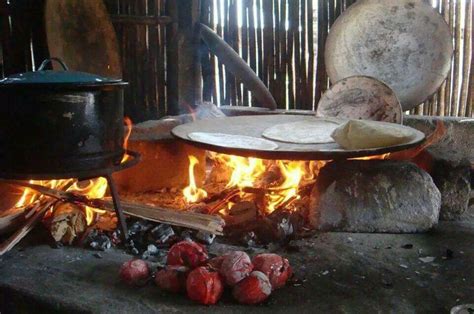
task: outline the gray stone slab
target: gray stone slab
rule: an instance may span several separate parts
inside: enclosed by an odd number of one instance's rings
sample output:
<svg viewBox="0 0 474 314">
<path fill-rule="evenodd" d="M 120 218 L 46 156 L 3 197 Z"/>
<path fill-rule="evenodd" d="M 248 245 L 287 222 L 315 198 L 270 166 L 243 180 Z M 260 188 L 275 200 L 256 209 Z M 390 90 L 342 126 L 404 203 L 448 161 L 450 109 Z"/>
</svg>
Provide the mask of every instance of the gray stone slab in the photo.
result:
<svg viewBox="0 0 474 314">
<path fill-rule="evenodd" d="M 94 257 L 93 252 L 78 248 L 53 249 L 45 245 L 33 245 L 17 248 L 0 259 L 0 312 L 11 313 L 13 307 L 24 312 L 67 312 L 122 313 L 185 312 L 202 313 L 210 311 L 217 313 L 334 313 L 386 313 L 446 313 L 457 304 L 474 303 L 474 225 L 447 223 L 442 223 L 433 233 L 410 235 L 326 233 L 294 242 L 291 252 L 280 252 L 289 258 L 300 284 L 293 284 L 275 292 L 266 304 L 258 306 L 244 306 L 236 304 L 227 294 L 215 307 L 198 306 L 184 297 L 163 293 L 151 284 L 142 288 L 131 288 L 120 283 L 117 274 L 120 264 L 131 257 L 118 250 L 104 252 L 101 259 Z M 453 259 L 443 260 L 447 248 L 454 252 Z M 435 257 L 434 262 L 424 263 L 418 258 L 427 256 Z M 408 250 L 401 247 L 411 243 L 414 247 Z"/>
<path fill-rule="evenodd" d="M 398 233 L 419 232 L 425 232 L 437 224 L 441 205 L 441 194 L 428 173 L 412 163 L 403 161 L 379 160 L 351 160 L 353 161 L 332 162 L 327 164 L 320 170 L 317 182 L 311 194 L 310 207 L 313 213 L 313 225 L 318 229 L 329 231 L 372 232 Z"/>
<path fill-rule="evenodd" d="M 437 121 L 442 121 L 446 128 L 446 133 L 439 142 L 429 147 L 428 150 L 435 158 L 453 161 L 463 161 L 461 160 L 466 159 L 473 163 L 474 161 L 474 118 L 437 117 L 435 116 L 417 116 L 409 115 L 404 117 L 404 124 L 419 130 L 423 132 L 427 135 L 433 132 L 436 126 Z"/>
</svg>

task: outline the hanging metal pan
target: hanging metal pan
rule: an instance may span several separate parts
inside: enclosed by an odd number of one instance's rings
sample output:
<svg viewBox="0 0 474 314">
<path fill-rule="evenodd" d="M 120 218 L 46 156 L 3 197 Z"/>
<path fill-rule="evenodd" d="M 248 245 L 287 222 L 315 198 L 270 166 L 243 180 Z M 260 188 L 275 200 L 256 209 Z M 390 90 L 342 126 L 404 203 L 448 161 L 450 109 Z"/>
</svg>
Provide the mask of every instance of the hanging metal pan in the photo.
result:
<svg viewBox="0 0 474 314">
<path fill-rule="evenodd" d="M 364 75 L 373 77 L 386 83 L 394 90 L 404 110 L 409 110 L 423 102 L 437 90 L 445 79 L 450 69 L 453 50 L 452 38 L 449 27 L 441 16 L 429 5 L 422 1 L 408 0 L 360 0 L 348 8 L 336 21 L 328 34 L 325 51 L 326 68 L 332 83 L 348 77 L 358 75 Z"/>
</svg>

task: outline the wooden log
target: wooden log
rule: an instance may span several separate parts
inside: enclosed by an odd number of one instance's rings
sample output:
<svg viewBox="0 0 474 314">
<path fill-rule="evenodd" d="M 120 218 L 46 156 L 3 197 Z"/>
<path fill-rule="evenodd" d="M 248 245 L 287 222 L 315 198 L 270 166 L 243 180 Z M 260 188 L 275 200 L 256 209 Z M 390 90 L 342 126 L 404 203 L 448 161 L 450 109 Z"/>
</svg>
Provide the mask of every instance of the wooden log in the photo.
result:
<svg viewBox="0 0 474 314">
<path fill-rule="evenodd" d="M 42 218 L 48 209 L 58 201 L 50 199 L 39 203 L 35 210 L 35 214 L 28 219 L 23 226 L 12 235 L 0 245 L 0 256 L 1 256 L 10 250 L 24 238 L 36 225 Z"/>
<path fill-rule="evenodd" d="M 451 1 L 455 3 L 455 20 L 453 21 L 455 46 L 454 44 L 454 65 L 452 70 L 453 76 L 453 87 L 452 92 L 451 107 L 450 112 L 452 116 L 456 116 L 458 112 L 461 108 L 459 102 L 459 94 L 460 82 L 459 78 L 460 70 L 460 66 L 462 61 L 461 56 L 462 49 L 461 47 L 462 43 L 461 34 L 461 12 L 463 8 L 465 1 Z"/>
<path fill-rule="evenodd" d="M 288 50 L 287 46 L 288 32 L 286 28 L 287 14 L 287 8 L 288 2 L 285 0 L 281 0 L 280 19 L 280 41 L 281 63 L 281 67 L 282 71 L 279 78 L 281 81 L 281 86 L 280 90 L 281 94 L 281 102 L 278 102 L 279 109 L 288 109 L 288 94 L 287 77 L 289 77 L 288 71 L 291 62 L 288 57 Z"/>
<path fill-rule="evenodd" d="M 159 27 L 158 32 L 158 46 L 159 46 L 157 58 L 157 69 L 158 97 L 159 117 L 164 116 L 166 113 L 167 102 L 166 91 L 166 86 L 165 59 L 166 51 L 165 53 L 166 43 L 166 27 Z M 165 5 L 164 1 L 159 0 L 155 0 L 156 10 L 156 15 L 160 15 L 165 13 Z"/>
<path fill-rule="evenodd" d="M 316 87 L 315 94 L 314 94 L 316 105 L 327 88 L 327 84 L 328 78 L 326 71 L 325 65 L 324 50 L 328 32 L 328 5 L 327 1 L 318 1 L 318 40 L 317 63 L 317 71 L 316 78 L 317 76 L 315 87 Z"/>
<path fill-rule="evenodd" d="M 249 62 L 249 56 L 248 52 L 249 48 L 248 35 L 248 16 L 253 12 L 249 10 L 247 5 L 249 1 L 244 1 L 242 4 L 242 21 L 243 21 L 241 29 L 241 37 L 242 53 L 241 55 L 244 61 L 248 64 Z M 242 94 L 243 92 L 242 105 L 247 107 L 249 104 L 249 93 L 248 89 L 244 86 L 242 86 Z"/>
<path fill-rule="evenodd" d="M 247 0 L 247 6 L 249 11 L 248 20 L 249 18 L 248 24 L 248 28 L 249 36 L 248 34 L 249 44 L 249 64 L 252 70 L 257 74 L 257 49 L 256 34 L 257 30 L 255 25 L 255 21 L 253 11 L 254 0 Z M 255 101 L 254 97 L 250 94 L 249 105 L 250 106 L 254 105 Z"/>
<path fill-rule="evenodd" d="M 472 36 L 472 27 L 473 13 L 472 9 L 473 5 L 473 1 L 467 1 L 467 4 L 465 8 L 464 40 L 464 49 L 463 54 L 464 58 L 463 67 L 461 89 L 460 104 L 457 116 L 469 116 L 473 105 L 471 98 L 471 103 L 469 103 L 469 90 L 472 90 L 474 83 L 472 79 L 473 74 L 472 65 L 474 63 L 474 59 L 472 57 L 473 53 Z"/>
<path fill-rule="evenodd" d="M 200 11 L 200 0 L 181 0 L 179 1 L 167 1 L 166 4 L 167 15 L 173 19 L 173 23 L 168 24 L 167 29 L 167 93 L 168 97 L 167 102 L 168 107 L 167 114 L 174 115 L 192 110 L 196 105 L 202 101 L 201 70 L 198 52 L 199 50 L 199 30 L 196 26 L 199 21 Z"/>
<path fill-rule="evenodd" d="M 225 223 L 220 217 L 198 213 L 179 211 L 161 208 L 156 206 L 152 206 L 127 202 L 121 202 L 123 211 L 128 215 L 154 221 L 212 233 L 221 235 Z M 29 188 L 53 198 L 62 200 L 62 201 L 82 204 L 87 206 L 110 211 L 115 211 L 113 201 L 109 199 L 90 199 L 85 196 L 69 192 L 68 193 L 38 185 L 21 181 L 7 180 L 0 179 L 0 181 Z"/>
<path fill-rule="evenodd" d="M 24 238 L 36 225 L 43 217 L 49 208 L 54 205 L 58 200 L 47 197 L 43 199 L 36 202 L 30 212 L 35 214 L 27 216 L 27 219 L 23 226 L 13 234 L 6 240 L 0 245 L 0 256 L 1 256 L 10 250 Z M 75 182 L 71 181 L 66 183 L 59 188 L 64 191 L 65 191 Z"/>
<path fill-rule="evenodd" d="M 113 23 L 121 24 L 146 25 L 153 26 L 162 25 L 166 25 L 173 22 L 173 19 L 169 16 L 134 16 L 122 14 L 112 14 L 110 16 Z"/>
<path fill-rule="evenodd" d="M 311 105 L 308 109 L 313 110 L 316 108 L 317 103 L 315 103 L 314 94 L 314 75 L 315 71 L 314 58 L 314 40 L 313 38 L 314 34 L 313 29 L 314 25 L 313 20 L 313 0 L 308 0 L 307 13 L 307 26 L 308 48 L 308 55 L 309 53 L 308 62 L 308 83 L 307 87 L 308 95 Z"/>
<path fill-rule="evenodd" d="M 450 116 L 451 112 L 450 113 L 452 97 L 451 99 L 452 93 L 452 88 L 453 70 L 452 68 L 448 75 L 446 82 L 445 102 L 444 115 L 445 116 Z M 444 16 L 445 20 L 447 21 L 449 26 L 450 26 L 451 32 L 453 31 L 454 13 L 454 8 L 455 10 L 454 3 L 455 1 L 442 0 L 444 1 L 443 3 L 445 7 Z"/>
<path fill-rule="evenodd" d="M 211 57 L 203 41 L 200 41 L 199 46 L 199 52 L 200 60 L 202 68 L 203 90 L 202 97 L 204 101 L 212 102 L 213 86 L 214 86 L 213 81 L 214 74 L 212 71 L 211 63 L 212 61 Z M 211 16 L 210 12 L 211 6 L 210 0 L 201 0 L 201 7 L 200 22 L 212 28 L 211 25 Z"/>
<path fill-rule="evenodd" d="M 288 79 L 288 92 L 289 96 L 288 98 L 287 109 L 295 109 L 295 88 L 294 86 L 295 80 L 293 63 L 294 53 L 294 37 L 295 29 L 297 29 L 297 21 L 294 20 L 295 13 L 293 12 L 298 9 L 295 6 L 294 1 L 287 0 L 288 14 L 288 20 L 287 45 L 287 59 L 288 65 L 287 67 L 288 71 L 287 75 Z"/>
<path fill-rule="evenodd" d="M 132 216 L 152 221 L 203 231 L 218 235 L 222 235 L 223 228 L 226 223 L 220 218 L 221 217 L 197 213 L 171 210 L 147 205 L 132 203 L 123 201 L 121 202 L 124 213 Z M 98 204 L 99 208 L 111 211 L 115 211 L 111 200 L 99 200 Z"/>
</svg>

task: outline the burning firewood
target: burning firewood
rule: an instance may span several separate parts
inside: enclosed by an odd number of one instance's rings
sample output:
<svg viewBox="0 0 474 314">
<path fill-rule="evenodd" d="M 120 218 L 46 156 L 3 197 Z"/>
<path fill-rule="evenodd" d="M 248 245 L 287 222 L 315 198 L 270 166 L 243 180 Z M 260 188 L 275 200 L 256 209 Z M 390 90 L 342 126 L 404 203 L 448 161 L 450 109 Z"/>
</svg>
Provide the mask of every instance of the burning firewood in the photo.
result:
<svg viewBox="0 0 474 314">
<path fill-rule="evenodd" d="M 24 225 L 11 236 L 4 242 L 0 246 L 0 256 L 1 256 L 10 250 L 24 238 L 34 227 L 42 218 L 46 212 L 57 200 L 41 200 L 36 203 L 32 210 L 35 214 L 28 218 Z"/>
<path fill-rule="evenodd" d="M 87 228 L 87 223 L 83 208 L 79 205 L 61 202 L 54 207 L 52 216 L 48 227 L 52 236 L 56 242 L 60 242 L 64 244 L 72 244 L 76 238 L 80 236 Z"/>
<path fill-rule="evenodd" d="M 25 216 L 26 220 L 23 226 L 19 229 L 0 245 L 0 256 L 4 254 L 10 250 L 24 238 L 36 225 L 43 217 L 48 210 L 58 202 L 56 199 L 52 199 L 48 197 L 44 197 L 34 202 L 26 207 L 31 208 Z M 58 187 L 63 190 L 67 190 L 73 183 L 72 181 L 66 181 L 61 183 Z"/>
<path fill-rule="evenodd" d="M 257 208 L 254 202 L 246 201 L 242 201 L 233 205 L 223 217 L 226 222 L 226 226 L 233 226 L 245 223 L 257 219 Z"/>
</svg>

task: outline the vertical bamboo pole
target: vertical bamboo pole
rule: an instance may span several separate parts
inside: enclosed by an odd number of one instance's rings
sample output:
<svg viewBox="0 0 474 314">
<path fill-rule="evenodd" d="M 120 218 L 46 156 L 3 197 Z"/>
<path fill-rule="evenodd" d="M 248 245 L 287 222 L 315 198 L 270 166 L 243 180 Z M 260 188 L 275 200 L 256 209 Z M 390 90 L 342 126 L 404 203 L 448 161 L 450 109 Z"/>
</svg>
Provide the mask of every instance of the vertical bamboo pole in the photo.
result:
<svg viewBox="0 0 474 314">
<path fill-rule="evenodd" d="M 167 33 L 167 79 L 168 101 L 168 114 L 174 115 L 191 110 L 198 103 L 202 101 L 201 72 L 198 53 L 199 49 L 199 36 L 196 25 L 199 20 L 200 12 L 200 0 L 181 0 L 179 1 L 167 1 L 167 14 L 172 17 L 173 23 L 168 24 Z"/>
<path fill-rule="evenodd" d="M 328 1 L 318 1 L 318 41 L 317 64 L 317 76 L 315 96 L 315 103 L 317 104 L 327 87 L 327 75 L 325 66 L 324 49 L 327 36 L 328 32 Z"/>
<path fill-rule="evenodd" d="M 307 27 L 308 49 L 308 83 L 307 88 L 308 92 L 308 96 L 311 108 L 310 109 L 314 110 L 316 105 L 314 102 L 314 91 L 313 87 L 315 82 L 314 81 L 315 66 L 314 65 L 314 40 L 313 35 L 314 37 L 313 26 L 313 0 L 308 0 L 307 13 Z"/>
<path fill-rule="evenodd" d="M 450 112 L 452 116 L 456 116 L 460 108 L 459 103 L 459 92 L 460 83 L 459 79 L 460 69 L 462 67 L 461 52 L 462 48 L 461 47 L 462 43 L 461 34 L 461 13 L 464 1 L 453 1 L 455 8 L 455 14 L 453 22 L 454 31 L 455 49 L 454 58 L 453 79 L 453 85 L 451 103 L 451 107 Z"/>
<path fill-rule="evenodd" d="M 471 56 L 473 47 L 472 42 L 472 28 L 473 10 L 472 12 L 473 5 L 473 1 L 467 1 L 465 8 L 464 38 L 463 63 L 463 69 L 461 89 L 460 104 L 458 112 L 458 116 L 469 116 L 469 108 L 473 105 L 468 103 L 468 99 L 469 89 L 472 89 L 473 82 L 470 77 L 472 74 L 472 65 L 473 61 Z"/>
</svg>

